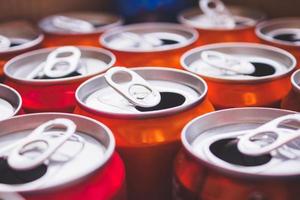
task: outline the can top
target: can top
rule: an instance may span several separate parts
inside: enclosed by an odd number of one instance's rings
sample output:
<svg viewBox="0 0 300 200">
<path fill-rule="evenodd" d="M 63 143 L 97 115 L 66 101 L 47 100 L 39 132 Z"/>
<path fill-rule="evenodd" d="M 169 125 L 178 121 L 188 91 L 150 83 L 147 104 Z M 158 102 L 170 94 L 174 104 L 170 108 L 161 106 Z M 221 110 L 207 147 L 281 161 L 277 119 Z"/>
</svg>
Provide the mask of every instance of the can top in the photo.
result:
<svg viewBox="0 0 300 200">
<path fill-rule="evenodd" d="M 291 77 L 291 81 L 293 88 L 296 92 L 300 93 L 300 70 L 298 70 L 294 72 Z"/>
<path fill-rule="evenodd" d="M 109 86 L 105 79 L 104 75 L 97 76 L 85 82 L 81 85 L 78 88 L 75 95 L 78 104 L 85 109 L 97 114 L 117 118 L 139 118 L 146 118 L 159 117 L 177 113 L 188 109 L 201 103 L 207 95 L 207 84 L 200 78 L 190 73 L 174 69 L 158 67 L 140 67 L 131 69 L 148 82 L 148 84 L 160 93 L 160 100 L 157 106 L 149 107 L 144 107 L 136 106 L 130 102 L 119 93 Z M 128 89 L 129 93 L 138 98 L 143 97 L 147 98 L 147 96 L 151 93 L 139 84 L 134 84 Z M 121 73 L 119 74 L 115 74 L 115 82 L 121 86 L 127 85 L 128 82 L 131 81 L 131 77 Z"/>
<path fill-rule="evenodd" d="M 257 23 L 265 18 L 265 14 L 264 14 L 259 11 L 251 9 L 238 6 L 229 6 L 227 7 L 231 14 L 233 18 L 235 23 L 231 26 L 226 27 L 221 24 L 223 26 L 217 26 L 213 23 L 212 22 L 213 19 L 209 16 L 205 15 L 201 10 L 200 8 L 194 8 L 183 11 L 178 17 L 178 21 L 183 24 L 199 29 L 218 31 L 237 30 L 243 29 L 251 27 L 254 27 Z"/>
<path fill-rule="evenodd" d="M 198 33 L 193 29 L 189 28 L 173 23 L 141 23 L 139 24 L 135 24 L 117 27 L 104 33 L 100 38 L 100 43 L 107 48 L 114 50 L 126 52 L 155 52 L 172 50 L 180 48 L 185 47 L 195 42 L 198 37 Z"/>
<path fill-rule="evenodd" d="M 206 45 L 187 51 L 181 58 L 181 65 L 187 70 L 197 74 L 205 78 L 217 81 L 242 82 L 253 82 L 271 80 L 287 75 L 296 68 L 296 61 L 295 57 L 286 51 L 275 47 L 260 44 L 248 43 L 218 43 L 216 44 Z"/>
<path fill-rule="evenodd" d="M 19 93 L 15 90 L 14 89 L 3 84 L 0 84 L 0 121 L 6 119 L 7 119 L 17 114 L 20 110 L 22 106 L 22 99 Z"/>
<path fill-rule="evenodd" d="M 256 34 L 260 39 L 277 44 L 289 46 L 300 47 L 300 18 L 280 18 L 278 19 L 274 19 L 265 21 L 258 24 L 256 28 Z"/>
<path fill-rule="evenodd" d="M 10 21 L 12 22 L 8 22 L 0 24 L 0 55 L 3 54 L 8 53 L 12 53 L 25 50 L 35 46 L 41 43 L 44 38 L 44 35 L 28 22 L 26 21 Z"/>
<path fill-rule="evenodd" d="M 44 190 L 54 189 L 70 185 L 82 180 L 103 166 L 111 157 L 114 151 L 115 143 L 112 133 L 106 126 L 101 123 L 89 118 L 73 114 L 53 113 L 43 113 L 41 114 L 32 114 L 19 116 L 6 120 L 0 122 L 0 142 L 1 146 L 0 151 L 1 168 L 2 172 L 0 176 L 0 192 L 32 192 Z M 17 175 L 10 177 L 5 176 L 6 170 L 11 174 L 17 173 Z M 36 165 L 30 166 L 37 161 Z M 31 167 L 27 170 L 26 165 Z M 46 153 L 49 155 L 42 156 Z"/>
<path fill-rule="evenodd" d="M 103 13 L 89 12 L 70 12 L 64 13 L 49 16 L 43 19 L 39 22 L 39 26 L 44 32 L 52 34 L 61 35 L 79 35 L 90 34 L 101 33 L 104 31 L 113 27 L 121 25 L 123 21 L 120 17 L 112 14 Z"/>
<path fill-rule="evenodd" d="M 240 137 L 247 133 L 251 133 L 252 130 L 276 118 L 295 113 L 291 111 L 277 109 L 263 108 L 238 108 L 234 109 L 229 109 L 207 114 L 193 120 L 185 126 L 182 132 L 182 141 L 185 148 L 196 158 L 207 166 L 227 174 L 235 175 L 239 177 L 288 177 L 300 175 L 300 161 L 293 156 L 300 156 L 300 147 L 299 139 L 287 144 L 282 147 L 280 154 L 273 152 L 257 156 L 248 156 L 240 152 L 237 146 Z M 294 130 L 300 127 L 300 121 L 288 121 L 280 126 Z M 272 142 L 277 139 L 271 135 L 268 142 Z"/>
<path fill-rule="evenodd" d="M 4 67 L 4 72 L 6 76 L 14 80 L 34 84 L 47 84 L 77 80 L 82 79 L 104 72 L 114 64 L 116 59 L 112 53 L 104 49 L 92 47 L 77 46 L 79 47 L 71 46 L 63 46 L 65 47 L 53 48 L 48 48 L 32 51 L 18 56 L 8 61 Z"/>
</svg>

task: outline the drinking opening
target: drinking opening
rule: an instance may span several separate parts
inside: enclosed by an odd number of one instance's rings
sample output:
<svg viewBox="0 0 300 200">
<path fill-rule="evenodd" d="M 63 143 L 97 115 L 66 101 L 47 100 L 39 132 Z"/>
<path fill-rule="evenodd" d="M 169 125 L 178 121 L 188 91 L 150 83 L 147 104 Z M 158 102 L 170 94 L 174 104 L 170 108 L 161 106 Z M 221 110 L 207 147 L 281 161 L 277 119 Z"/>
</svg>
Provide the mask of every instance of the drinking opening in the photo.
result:
<svg viewBox="0 0 300 200">
<path fill-rule="evenodd" d="M 262 155 L 258 156 L 250 156 L 243 154 L 239 151 L 237 146 L 238 140 L 234 138 L 229 138 L 221 140 L 215 142 L 210 145 L 210 151 L 217 157 L 229 163 L 242 166 L 257 166 L 262 165 L 267 163 L 271 160 L 272 156 L 269 154 Z"/>
<path fill-rule="evenodd" d="M 255 67 L 255 71 L 251 74 L 248 75 L 256 77 L 269 76 L 275 74 L 276 70 L 274 67 L 268 64 L 264 63 L 255 62 L 251 62 L 254 66 Z"/>
<path fill-rule="evenodd" d="M 171 92 L 160 92 L 161 98 L 161 100 L 159 104 L 153 107 L 146 107 L 148 108 L 136 106 L 135 108 L 139 111 L 144 112 L 151 111 L 162 110 L 176 107 L 182 105 L 185 101 L 186 100 L 184 96 L 180 94 Z"/>
<path fill-rule="evenodd" d="M 300 38 L 299 35 L 291 33 L 287 33 L 283 34 L 278 34 L 274 36 L 274 39 L 285 41 L 290 42 L 300 42 Z"/>
</svg>

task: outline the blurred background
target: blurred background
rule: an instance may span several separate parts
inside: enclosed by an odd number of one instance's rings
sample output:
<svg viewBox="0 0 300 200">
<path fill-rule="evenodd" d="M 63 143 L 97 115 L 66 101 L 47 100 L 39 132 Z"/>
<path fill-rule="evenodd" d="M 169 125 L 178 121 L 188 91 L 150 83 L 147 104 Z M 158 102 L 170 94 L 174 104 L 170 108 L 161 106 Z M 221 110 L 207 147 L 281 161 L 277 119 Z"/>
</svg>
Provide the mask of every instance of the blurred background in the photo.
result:
<svg viewBox="0 0 300 200">
<path fill-rule="evenodd" d="M 104 11 L 113 12 L 125 17 L 127 23 L 143 21 L 176 21 L 176 14 L 187 7 L 198 6 L 198 0 L 0 0 L 0 22 L 15 19 L 22 19 L 37 20 L 50 14 L 68 11 L 84 11 L 88 10 L 93 11 Z M 265 12 L 270 17 L 295 16 L 299 16 L 300 0 L 223 0 L 226 4 L 241 5 L 258 9 Z"/>
</svg>

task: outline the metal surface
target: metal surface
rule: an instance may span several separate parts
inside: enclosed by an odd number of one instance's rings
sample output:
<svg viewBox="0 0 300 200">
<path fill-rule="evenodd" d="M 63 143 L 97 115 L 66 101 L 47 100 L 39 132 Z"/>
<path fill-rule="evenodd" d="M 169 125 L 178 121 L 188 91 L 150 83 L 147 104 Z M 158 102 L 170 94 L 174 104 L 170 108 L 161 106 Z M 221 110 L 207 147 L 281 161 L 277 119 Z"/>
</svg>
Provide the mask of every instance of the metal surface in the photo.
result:
<svg viewBox="0 0 300 200">
<path fill-rule="evenodd" d="M 22 106 L 22 100 L 20 94 L 15 90 L 10 87 L 6 86 L 7 85 L 0 84 L 0 121 L 11 117 L 17 114 L 20 110 Z"/>
<path fill-rule="evenodd" d="M 104 75 L 97 76 L 85 82 L 77 89 L 76 94 L 77 103 L 81 106 L 93 112 L 105 114 L 110 116 L 130 118 L 142 118 L 162 116 L 183 111 L 203 101 L 207 93 L 207 85 L 201 78 L 181 70 L 170 69 L 166 68 L 145 67 L 143 68 L 137 68 L 132 70 L 137 73 L 163 95 L 163 93 L 173 93 L 176 97 L 171 98 L 164 100 L 170 102 L 163 102 L 163 104 L 172 104 L 177 101 L 176 96 L 183 101 L 176 106 L 164 109 L 150 109 L 146 111 L 141 111 L 136 107 L 127 101 L 126 99 L 109 87 L 105 80 Z"/>
<path fill-rule="evenodd" d="M 143 23 L 139 24 L 128 25 L 116 28 L 104 33 L 100 39 L 100 43 L 107 48 L 119 51 L 130 52 L 152 52 L 173 50 L 187 46 L 195 42 L 198 37 L 198 33 L 194 30 L 190 28 L 185 27 L 181 25 L 169 23 Z"/>
<path fill-rule="evenodd" d="M 296 65 L 296 60 L 293 55 L 285 51 L 275 47 L 265 45 L 249 43 L 220 43 L 218 44 L 207 45 L 193 49 L 185 53 L 181 58 L 181 65 L 187 70 L 209 79 L 227 81 L 234 82 L 232 81 L 241 82 L 253 82 L 270 80 L 285 76 L 295 69 Z M 226 58 L 224 62 L 223 68 L 217 67 L 210 65 L 213 63 L 205 61 L 201 56 L 204 52 L 211 51 L 216 52 L 221 55 L 225 54 L 230 56 L 230 57 L 245 63 L 250 63 L 253 67 L 253 65 L 258 64 L 256 70 L 259 71 L 260 67 L 264 67 L 261 64 L 269 66 L 271 71 L 274 72 L 264 75 L 257 74 L 253 73 L 251 74 L 245 73 L 240 73 L 240 71 L 235 72 L 234 73 L 232 69 L 228 70 L 231 64 L 226 62 Z"/>
</svg>

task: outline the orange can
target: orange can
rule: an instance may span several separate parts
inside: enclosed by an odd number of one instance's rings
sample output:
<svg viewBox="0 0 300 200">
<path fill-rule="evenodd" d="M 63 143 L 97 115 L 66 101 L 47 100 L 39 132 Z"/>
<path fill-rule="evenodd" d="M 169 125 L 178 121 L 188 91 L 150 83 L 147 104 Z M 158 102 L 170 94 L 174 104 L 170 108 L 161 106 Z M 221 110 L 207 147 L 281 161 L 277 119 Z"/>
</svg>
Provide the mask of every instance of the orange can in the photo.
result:
<svg viewBox="0 0 300 200">
<path fill-rule="evenodd" d="M 176 68 L 180 68 L 180 62 L 179 62 L 181 54 L 193 47 L 194 43 L 198 39 L 198 34 L 196 30 L 181 25 L 169 23 L 139 23 L 141 24 L 136 24 L 119 27 L 108 31 L 103 34 L 100 39 L 101 45 L 113 52 L 116 56 L 118 65 L 127 67 L 148 66 L 162 66 Z"/>
<path fill-rule="evenodd" d="M 172 165 L 174 157 L 180 147 L 180 132 L 184 125 L 193 118 L 208 112 L 213 111 L 213 107 L 206 97 L 207 89 L 206 83 L 200 78 L 187 72 L 180 70 L 159 67 L 152 67 L 134 68 L 133 71 L 124 68 L 112 68 L 106 72 L 106 74 L 91 79 L 82 84 L 76 91 L 77 106 L 75 109 L 75 113 L 91 117 L 102 122 L 108 126 L 113 130 L 117 145 L 117 149 L 124 161 L 126 169 L 128 188 L 128 198 L 131 200 L 167 200 L 171 199 L 171 185 Z M 153 101 L 157 103 L 155 106 L 151 105 Z M 148 106 L 144 107 L 145 102 Z M 143 102 L 143 106 L 139 105 Z"/>
<path fill-rule="evenodd" d="M 0 24 L 0 82 L 2 82 L 3 76 L 3 68 L 6 62 L 13 57 L 31 50 L 36 49 L 40 46 L 44 38 L 44 35 L 34 27 L 30 23 L 26 21 L 13 21 Z"/>
<path fill-rule="evenodd" d="M 206 45 L 189 51 L 182 56 L 181 63 L 184 68 L 189 71 L 197 74 L 204 78 L 208 84 L 209 90 L 208 94 L 209 98 L 215 107 L 219 109 L 235 107 L 252 107 L 256 106 L 279 107 L 281 101 L 287 94 L 291 88 L 289 77 L 296 66 L 296 60 L 293 55 L 284 50 L 274 47 L 265 45 L 249 43 L 220 43 L 216 44 Z"/>
<path fill-rule="evenodd" d="M 257 42 L 258 40 L 255 34 L 254 30 L 257 23 L 265 18 L 265 14 L 257 10 L 255 10 L 238 6 L 230 6 L 226 7 L 221 1 L 217 0 L 200 0 L 199 3 L 199 7 L 183 11 L 178 17 L 178 21 L 183 24 L 195 28 L 199 33 L 200 37 L 197 43 L 199 45 L 222 42 Z"/>
<path fill-rule="evenodd" d="M 87 12 L 72 12 L 66 13 L 58 14 L 46 17 L 39 22 L 39 26 L 41 30 L 45 33 L 45 40 L 43 43 L 43 47 L 48 47 L 68 45 L 78 45 L 95 46 L 99 46 L 98 40 L 99 36 L 106 30 L 120 25 L 124 22 L 120 17 L 112 14 L 101 13 Z"/>
<path fill-rule="evenodd" d="M 295 71 L 291 77 L 291 80 L 292 88 L 289 93 L 283 100 L 281 104 L 281 108 L 295 111 L 300 112 L 300 70 Z"/>
<path fill-rule="evenodd" d="M 268 44 L 282 48 L 292 53 L 297 59 L 298 63 L 300 62 L 300 18 L 280 18 L 278 19 L 268 20 L 257 25 L 256 32 L 257 36 L 261 39 L 261 41 L 267 44 Z"/>
</svg>

